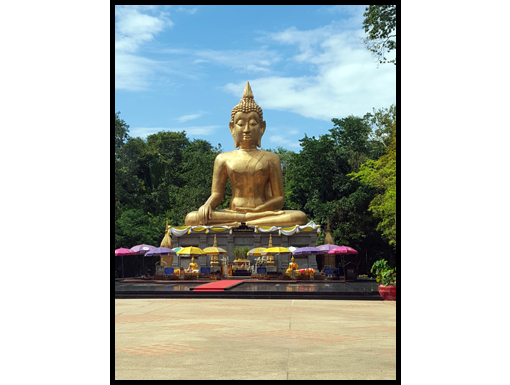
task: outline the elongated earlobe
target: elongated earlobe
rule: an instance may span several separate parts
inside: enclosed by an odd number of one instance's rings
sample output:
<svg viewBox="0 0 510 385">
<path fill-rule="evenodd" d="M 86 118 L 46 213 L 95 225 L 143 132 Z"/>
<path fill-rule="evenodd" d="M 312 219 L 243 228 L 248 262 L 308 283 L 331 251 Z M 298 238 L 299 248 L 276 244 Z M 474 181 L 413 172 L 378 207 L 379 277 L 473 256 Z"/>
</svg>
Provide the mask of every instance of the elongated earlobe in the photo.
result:
<svg viewBox="0 0 510 385">
<path fill-rule="evenodd" d="M 258 137 L 257 147 L 261 148 L 261 139 L 265 131 L 266 126 L 266 122 L 264 121 L 262 121 L 260 125 L 261 127 L 261 132 L 259 138 Z"/>
<path fill-rule="evenodd" d="M 236 137 L 236 135 L 234 133 L 234 124 L 233 122 L 229 122 L 229 128 L 232 136 L 234 140 L 234 147 L 237 148 L 241 145 L 240 144 Z"/>
</svg>

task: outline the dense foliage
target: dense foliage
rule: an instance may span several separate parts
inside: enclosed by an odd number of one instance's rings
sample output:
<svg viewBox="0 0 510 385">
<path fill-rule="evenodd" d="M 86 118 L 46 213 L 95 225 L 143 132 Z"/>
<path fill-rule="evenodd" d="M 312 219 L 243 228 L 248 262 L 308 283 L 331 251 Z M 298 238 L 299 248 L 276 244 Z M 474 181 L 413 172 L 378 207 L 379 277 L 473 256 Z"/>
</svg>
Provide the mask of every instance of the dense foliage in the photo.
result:
<svg viewBox="0 0 510 385">
<path fill-rule="evenodd" d="M 360 271 L 368 272 L 374 261 L 384 258 L 395 264 L 396 230 L 395 212 L 396 180 L 396 108 L 392 106 L 360 117 L 351 116 L 341 119 L 332 119 L 333 125 L 329 133 L 318 138 L 305 136 L 301 141 L 301 151 L 297 153 L 280 147 L 275 150 L 267 150 L 279 154 L 281 159 L 286 199 L 284 209 L 295 209 L 304 211 L 310 220 L 325 227 L 329 218 L 335 244 L 353 246 L 359 253 Z M 132 246 L 143 243 L 159 246 L 164 235 L 165 219 L 183 226 L 186 214 L 199 208 L 210 195 L 214 159 L 222 150 L 203 140 L 189 140 L 184 132 L 161 132 L 148 136 L 146 140 L 128 136 L 129 126 L 115 113 L 115 248 Z M 224 201 L 219 208 L 228 207 L 231 191 L 228 183 Z M 322 243 L 323 232 L 317 243 Z"/>
<path fill-rule="evenodd" d="M 397 10 L 395 5 L 369 5 L 366 9 L 364 16 L 363 26 L 368 35 L 365 41 L 367 48 L 372 52 L 379 63 L 390 63 L 397 64 L 395 59 L 389 60 L 385 58 L 385 53 L 388 53 L 397 48 L 396 39 Z"/>
</svg>

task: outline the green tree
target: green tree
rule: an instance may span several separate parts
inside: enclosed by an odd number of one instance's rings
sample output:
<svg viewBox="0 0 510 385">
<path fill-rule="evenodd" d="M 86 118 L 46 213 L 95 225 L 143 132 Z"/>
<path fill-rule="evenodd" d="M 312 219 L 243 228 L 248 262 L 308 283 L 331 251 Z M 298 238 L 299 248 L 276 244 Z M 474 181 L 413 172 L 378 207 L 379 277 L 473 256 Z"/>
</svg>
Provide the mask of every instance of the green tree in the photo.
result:
<svg viewBox="0 0 510 385">
<path fill-rule="evenodd" d="M 371 151 L 369 139 L 371 133 L 371 129 L 364 119 L 350 115 L 343 119 L 332 119 L 334 126 L 330 131 L 333 139 L 335 140 L 337 149 L 345 155 L 352 170 L 357 171 L 363 162 L 364 163 L 370 155 Z"/>
<path fill-rule="evenodd" d="M 296 153 L 292 151 L 286 149 L 280 146 L 275 149 L 266 149 L 266 151 L 272 152 L 278 154 L 280 158 L 283 177 L 285 196 L 285 202 L 282 210 L 289 210 L 294 208 L 290 206 L 291 199 L 290 201 L 289 195 L 291 192 L 291 187 L 288 181 L 287 173 L 289 168 L 289 165 L 293 163 L 293 158 Z"/>
<path fill-rule="evenodd" d="M 380 220 L 377 228 L 395 249 L 397 245 L 396 240 L 396 140 L 396 120 L 392 126 L 393 128 L 391 142 L 387 149 L 387 153 L 378 160 L 369 160 L 361 166 L 359 172 L 350 174 L 354 179 L 358 179 L 367 184 L 377 189 L 377 194 L 370 203 L 369 210 L 372 211 L 374 216 Z"/>
<path fill-rule="evenodd" d="M 221 151 L 221 147 L 213 148 L 208 141 L 198 140 L 190 141 L 184 132 L 160 132 L 150 135 L 146 139 L 129 137 L 126 123 L 120 120 L 117 112 L 116 117 L 116 138 L 115 169 L 115 247 L 130 247 L 139 243 L 159 244 L 162 238 L 166 218 L 183 225 L 186 213 L 199 209 L 209 195 L 212 181 L 212 172 L 215 158 Z M 228 206 L 231 192 L 228 184 L 224 206 Z"/>
<path fill-rule="evenodd" d="M 393 124 L 396 120 L 396 107 L 393 103 L 389 108 L 380 108 L 379 110 L 373 109 L 373 113 L 367 113 L 362 119 L 371 127 L 372 131 L 372 139 L 379 142 L 383 145 L 383 153 L 378 155 L 376 158 L 382 156 L 387 146 L 391 143 Z"/>
<path fill-rule="evenodd" d="M 368 48 L 374 55 L 380 63 L 392 63 L 397 64 L 395 59 L 390 60 L 386 59 L 385 55 L 396 49 L 396 25 L 397 20 L 396 9 L 397 5 L 369 5 L 363 15 L 365 18 L 363 22 L 364 29 L 368 34 L 364 41 Z"/>
<path fill-rule="evenodd" d="M 342 119 L 333 119 L 334 126 L 327 135 L 322 135 L 318 138 L 305 136 L 301 141 L 301 151 L 293 156 L 287 174 L 286 194 L 289 208 L 301 210 L 307 213 L 309 219 L 324 226 L 329 219 L 331 223 L 332 235 L 336 243 L 350 246 L 359 251 L 359 271 L 369 272 L 372 263 L 378 258 L 385 258 L 391 261 L 395 260 L 394 250 L 384 241 L 380 232 L 376 231 L 378 220 L 368 209 L 376 194 L 377 189 L 359 180 L 354 180 L 349 174 L 359 170 L 366 161 L 378 159 L 374 156 L 374 146 L 378 146 L 379 153 L 384 153 L 384 148 L 382 144 L 371 139 L 373 134 L 370 125 L 364 118 L 349 116 Z"/>
<path fill-rule="evenodd" d="M 117 154 L 129 136 L 128 134 L 129 130 L 129 125 L 126 124 L 125 121 L 119 118 L 120 112 L 116 112 L 115 115 L 115 144 L 114 142 L 115 150 L 115 154 Z"/>
</svg>

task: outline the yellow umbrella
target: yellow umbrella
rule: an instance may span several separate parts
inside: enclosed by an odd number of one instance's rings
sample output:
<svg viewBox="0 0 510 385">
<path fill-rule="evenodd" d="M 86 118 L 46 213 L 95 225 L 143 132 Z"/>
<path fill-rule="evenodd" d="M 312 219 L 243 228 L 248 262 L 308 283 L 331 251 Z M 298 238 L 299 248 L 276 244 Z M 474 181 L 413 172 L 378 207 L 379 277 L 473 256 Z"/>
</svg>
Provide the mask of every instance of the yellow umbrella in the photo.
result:
<svg viewBox="0 0 510 385">
<path fill-rule="evenodd" d="M 279 253 L 291 253 L 291 252 L 288 248 L 282 247 L 270 247 L 272 248 L 267 248 L 266 250 L 262 252 L 262 255 L 272 254 Z"/>
<path fill-rule="evenodd" d="M 220 255 L 227 254 L 227 251 L 221 248 L 215 247 L 208 247 L 204 249 L 203 248 L 203 252 L 206 254 L 211 255 Z"/>
<path fill-rule="evenodd" d="M 183 248 L 176 253 L 179 255 L 201 255 L 205 254 L 203 250 L 197 247 L 185 247 Z"/>
<path fill-rule="evenodd" d="M 247 254 L 251 256 L 260 256 L 263 251 L 267 250 L 267 249 L 263 247 L 260 247 L 256 248 L 249 250 Z"/>
</svg>

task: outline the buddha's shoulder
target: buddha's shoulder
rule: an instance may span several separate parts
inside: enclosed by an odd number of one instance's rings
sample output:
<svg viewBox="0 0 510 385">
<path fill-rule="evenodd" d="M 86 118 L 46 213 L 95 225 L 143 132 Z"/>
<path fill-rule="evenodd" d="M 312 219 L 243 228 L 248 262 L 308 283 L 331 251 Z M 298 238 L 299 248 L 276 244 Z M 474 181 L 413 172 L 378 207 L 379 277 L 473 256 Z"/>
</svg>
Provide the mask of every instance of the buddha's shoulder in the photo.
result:
<svg viewBox="0 0 510 385">
<path fill-rule="evenodd" d="M 280 158 L 278 154 L 272 152 L 261 150 L 262 151 L 265 153 L 264 156 L 264 157 L 272 162 L 280 163 Z"/>
<path fill-rule="evenodd" d="M 221 153 L 216 156 L 216 162 L 224 162 L 235 157 L 237 155 L 236 152 L 237 151 L 231 151 L 229 152 Z"/>
</svg>

